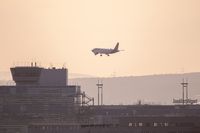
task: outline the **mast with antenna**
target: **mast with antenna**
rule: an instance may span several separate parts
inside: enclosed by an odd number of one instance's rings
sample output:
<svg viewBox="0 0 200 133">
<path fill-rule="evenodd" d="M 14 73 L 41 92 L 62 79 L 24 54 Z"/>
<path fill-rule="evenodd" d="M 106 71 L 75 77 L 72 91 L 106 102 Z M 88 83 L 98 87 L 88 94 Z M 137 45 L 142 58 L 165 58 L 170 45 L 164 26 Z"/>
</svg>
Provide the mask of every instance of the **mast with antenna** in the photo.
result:
<svg viewBox="0 0 200 133">
<path fill-rule="evenodd" d="M 101 91 L 101 105 L 103 105 L 103 85 L 102 80 L 100 83 L 99 79 L 97 85 L 96 83 L 98 90 L 98 107 L 100 104 L 100 89 Z"/>
</svg>

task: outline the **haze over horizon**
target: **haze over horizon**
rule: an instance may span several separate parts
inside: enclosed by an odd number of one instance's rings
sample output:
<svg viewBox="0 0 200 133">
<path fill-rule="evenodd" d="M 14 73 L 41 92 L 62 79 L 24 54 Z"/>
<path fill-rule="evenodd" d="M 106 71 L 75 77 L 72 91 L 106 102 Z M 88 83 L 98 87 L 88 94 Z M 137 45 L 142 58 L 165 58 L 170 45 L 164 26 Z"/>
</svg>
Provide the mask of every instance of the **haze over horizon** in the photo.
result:
<svg viewBox="0 0 200 133">
<path fill-rule="evenodd" d="M 0 48 L 0 61 L 1 59 L 0 71 L 8 71 L 10 66 L 15 62 L 38 61 L 44 66 L 49 66 L 50 63 L 61 68 L 64 63 L 71 73 L 79 73 L 104 77 L 112 75 L 120 76 L 157 74 L 191 72 L 200 72 L 200 63 L 198 60 L 200 53 L 200 1 L 196 0 L 105 0 L 88 0 L 84 1 L 78 0 L 61 0 L 57 1 L 51 0 L 17 0 L 8 0 L 4 1 L 0 1 Z M 101 57 L 92 55 L 91 49 L 98 47 L 109 48 L 113 48 L 117 42 L 121 43 L 119 48 L 126 50 L 108 57 L 106 56 Z"/>
</svg>

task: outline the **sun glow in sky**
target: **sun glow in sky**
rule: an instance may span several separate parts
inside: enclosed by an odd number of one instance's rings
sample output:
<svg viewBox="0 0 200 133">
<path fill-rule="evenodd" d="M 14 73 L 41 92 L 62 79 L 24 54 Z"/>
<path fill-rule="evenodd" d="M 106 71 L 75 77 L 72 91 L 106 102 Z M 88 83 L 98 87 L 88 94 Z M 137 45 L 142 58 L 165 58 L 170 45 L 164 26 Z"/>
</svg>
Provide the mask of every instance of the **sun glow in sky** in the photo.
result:
<svg viewBox="0 0 200 133">
<path fill-rule="evenodd" d="M 39 61 L 44 66 L 51 64 L 60 67 L 65 63 L 70 72 L 101 76 L 110 76 L 114 74 L 118 76 L 141 75 L 169 73 L 179 73 L 183 71 L 188 72 L 200 71 L 200 63 L 199 59 L 200 55 L 200 0 L 1 0 L 0 5 L 0 71 L 8 71 L 10 66 L 15 62 Z M 118 41 L 120 44 L 120 49 L 126 50 L 107 57 L 94 56 L 91 50 L 96 47 L 113 48 Z"/>
</svg>

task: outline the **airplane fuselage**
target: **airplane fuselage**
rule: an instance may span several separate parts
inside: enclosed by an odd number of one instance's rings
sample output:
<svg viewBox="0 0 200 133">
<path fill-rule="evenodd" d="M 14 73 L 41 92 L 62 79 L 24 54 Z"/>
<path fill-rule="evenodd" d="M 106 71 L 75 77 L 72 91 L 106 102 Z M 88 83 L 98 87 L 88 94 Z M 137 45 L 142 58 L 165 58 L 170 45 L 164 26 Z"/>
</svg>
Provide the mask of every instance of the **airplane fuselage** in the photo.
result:
<svg viewBox="0 0 200 133">
<path fill-rule="evenodd" d="M 109 54 L 112 54 L 120 51 L 114 51 L 114 49 L 106 49 L 100 48 L 96 48 L 91 51 L 96 55 L 99 54 L 101 55 L 104 54 L 109 56 Z"/>
</svg>

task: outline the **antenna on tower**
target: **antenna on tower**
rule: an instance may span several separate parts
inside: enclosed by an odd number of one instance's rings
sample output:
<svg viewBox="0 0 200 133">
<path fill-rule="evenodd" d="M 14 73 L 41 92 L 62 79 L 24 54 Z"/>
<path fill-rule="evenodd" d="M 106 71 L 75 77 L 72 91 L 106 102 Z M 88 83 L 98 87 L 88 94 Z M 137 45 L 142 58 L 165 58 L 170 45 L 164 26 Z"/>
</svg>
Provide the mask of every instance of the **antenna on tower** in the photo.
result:
<svg viewBox="0 0 200 133">
<path fill-rule="evenodd" d="M 188 79 L 186 78 L 185 80 L 184 77 L 181 84 L 182 86 L 182 100 L 181 98 L 179 99 L 173 99 L 173 103 L 177 104 L 181 104 L 182 103 L 183 105 L 187 104 L 185 105 L 197 103 L 198 102 L 197 99 L 190 99 L 189 96 L 188 86 L 189 82 L 188 84 Z"/>
<path fill-rule="evenodd" d="M 183 100 L 183 106 L 186 102 L 187 105 L 188 101 L 188 83 L 186 79 L 186 83 L 184 78 L 183 77 L 183 82 L 181 83 L 182 87 L 182 100 L 183 98 L 182 102 Z M 184 94 L 185 96 L 185 94 L 185 90 L 186 92 L 186 100 L 185 98 Z"/>
</svg>

